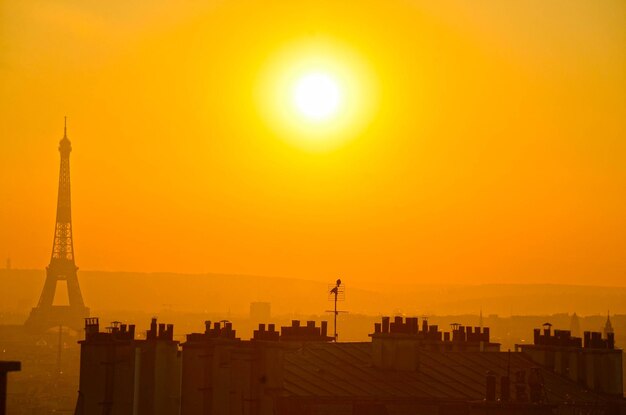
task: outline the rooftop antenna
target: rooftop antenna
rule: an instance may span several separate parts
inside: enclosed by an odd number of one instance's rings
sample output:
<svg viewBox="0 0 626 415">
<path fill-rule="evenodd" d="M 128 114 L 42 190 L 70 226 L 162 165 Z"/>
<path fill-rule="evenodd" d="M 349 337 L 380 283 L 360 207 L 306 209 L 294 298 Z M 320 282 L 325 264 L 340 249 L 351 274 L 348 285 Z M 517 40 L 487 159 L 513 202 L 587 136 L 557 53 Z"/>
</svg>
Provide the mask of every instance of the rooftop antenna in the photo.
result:
<svg viewBox="0 0 626 415">
<path fill-rule="evenodd" d="M 337 301 L 345 301 L 345 285 L 342 286 L 342 282 L 341 279 L 337 279 L 335 285 L 329 285 L 329 301 L 334 301 L 334 310 L 326 310 L 326 312 L 332 312 L 334 315 L 334 342 L 337 342 L 338 338 L 337 327 L 337 317 L 339 313 L 347 313 L 347 311 L 337 310 Z"/>
</svg>

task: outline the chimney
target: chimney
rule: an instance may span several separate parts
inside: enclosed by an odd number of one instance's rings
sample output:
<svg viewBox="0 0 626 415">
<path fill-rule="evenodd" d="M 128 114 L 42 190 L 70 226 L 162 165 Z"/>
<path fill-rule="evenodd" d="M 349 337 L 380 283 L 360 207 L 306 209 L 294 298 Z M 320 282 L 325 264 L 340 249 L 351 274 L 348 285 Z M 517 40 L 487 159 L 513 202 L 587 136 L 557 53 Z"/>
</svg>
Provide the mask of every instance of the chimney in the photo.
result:
<svg viewBox="0 0 626 415">
<path fill-rule="evenodd" d="M 553 326 L 549 323 L 544 323 L 543 328 L 544 326 L 544 336 L 549 337 L 551 336 L 551 326 Z"/>
<path fill-rule="evenodd" d="M 146 336 L 148 340 L 156 339 L 157 335 L 157 320 L 156 318 L 152 318 L 150 328 L 147 333 L 147 336 Z"/>
<path fill-rule="evenodd" d="M 458 328 L 452 332 L 452 338 L 453 342 L 463 342 L 466 340 L 465 335 L 465 327 L 463 326 L 458 326 Z"/>
<path fill-rule="evenodd" d="M 382 332 L 385 333 L 389 333 L 390 319 L 389 317 L 382 317 Z"/>
<path fill-rule="evenodd" d="M 274 324 L 267 325 L 263 323 L 259 323 L 258 329 L 253 331 L 253 340 L 275 341 L 279 340 L 280 335 L 277 331 L 276 333 Z M 234 331 L 232 335 L 234 337 Z"/>
<path fill-rule="evenodd" d="M 592 332 L 591 335 L 591 346 L 594 348 L 601 348 L 601 333 L 599 332 Z"/>
<path fill-rule="evenodd" d="M 86 338 L 90 337 L 92 334 L 99 333 L 99 319 L 94 317 L 92 318 L 86 318 L 85 321 L 85 334 Z"/>
<path fill-rule="evenodd" d="M 393 333 L 399 333 L 403 331 L 403 318 L 400 316 L 396 316 L 394 317 L 394 321 L 390 326 L 390 331 Z"/>
<path fill-rule="evenodd" d="M 417 317 L 407 317 L 406 321 L 408 328 L 408 333 L 413 335 L 417 334 L 419 327 L 417 323 Z"/>
<path fill-rule="evenodd" d="M 483 330 L 483 341 L 487 343 L 491 342 L 490 341 L 490 328 L 488 327 L 484 327 Z"/>
<path fill-rule="evenodd" d="M 427 335 L 427 338 L 434 341 L 441 342 L 442 340 L 442 333 L 438 331 L 438 326 L 436 325 L 430 325 L 429 327 L 429 331 Z"/>
<path fill-rule="evenodd" d="M 316 327 L 315 321 L 308 321 L 303 326 L 299 320 L 292 320 L 292 326 L 282 326 L 280 332 L 280 341 L 303 342 L 307 342 L 312 341 L 316 342 L 323 341 L 325 342 L 330 340 L 327 335 L 328 329 L 327 321 L 321 321 L 320 327 Z M 271 325 L 272 332 L 275 326 Z"/>
</svg>

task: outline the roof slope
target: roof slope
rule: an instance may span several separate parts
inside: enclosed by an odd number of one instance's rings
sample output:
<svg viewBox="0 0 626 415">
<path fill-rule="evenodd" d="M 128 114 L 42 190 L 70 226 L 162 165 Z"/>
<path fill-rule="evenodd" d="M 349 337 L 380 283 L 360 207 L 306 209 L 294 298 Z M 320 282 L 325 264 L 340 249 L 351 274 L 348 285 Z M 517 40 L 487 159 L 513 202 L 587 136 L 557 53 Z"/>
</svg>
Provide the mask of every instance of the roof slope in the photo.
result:
<svg viewBox="0 0 626 415">
<path fill-rule="evenodd" d="M 285 355 L 284 382 L 284 392 L 289 396 L 316 398 L 367 398 L 407 400 L 482 400 L 486 391 L 486 371 L 492 371 L 499 377 L 507 374 L 509 364 L 511 376 L 518 370 L 526 370 L 528 376 L 529 371 L 538 365 L 521 353 L 493 352 L 448 352 L 422 351 L 419 371 L 397 371 L 380 369 L 373 366 L 371 357 L 372 343 L 311 343 Z M 578 384 L 544 369 L 540 369 L 549 404 L 567 401 L 596 403 L 601 398 L 596 394 L 586 390 Z"/>
</svg>

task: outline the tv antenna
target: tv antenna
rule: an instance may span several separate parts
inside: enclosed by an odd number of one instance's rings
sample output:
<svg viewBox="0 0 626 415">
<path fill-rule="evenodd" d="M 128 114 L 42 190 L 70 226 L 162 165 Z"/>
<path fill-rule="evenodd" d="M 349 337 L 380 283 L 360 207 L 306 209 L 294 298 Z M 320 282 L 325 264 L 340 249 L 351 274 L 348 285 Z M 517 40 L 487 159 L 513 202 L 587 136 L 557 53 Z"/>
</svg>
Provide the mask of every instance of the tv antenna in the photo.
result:
<svg viewBox="0 0 626 415">
<path fill-rule="evenodd" d="M 337 342 L 338 338 L 337 329 L 337 317 L 339 313 L 347 313 L 347 311 L 337 310 L 337 301 L 345 301 L 345 285 L 342 285 L 341 279 L 337 279 L 336 284 L 332 285 L 333 284 L 329 285 L 329 298 L 328 296 L 329 301 L 334 301 L 334 310 L 326 310 L 326 312 L 332 312 L 334 315 L 334 342 Z"/>
</svg>

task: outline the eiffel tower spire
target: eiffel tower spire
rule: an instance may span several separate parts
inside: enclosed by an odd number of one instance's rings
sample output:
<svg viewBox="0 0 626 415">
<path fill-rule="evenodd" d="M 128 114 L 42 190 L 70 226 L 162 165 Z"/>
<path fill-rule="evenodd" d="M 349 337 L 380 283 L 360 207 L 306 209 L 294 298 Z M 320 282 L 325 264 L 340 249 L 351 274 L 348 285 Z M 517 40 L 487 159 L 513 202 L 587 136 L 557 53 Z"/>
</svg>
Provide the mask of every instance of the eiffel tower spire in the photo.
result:
<svg viewBox="0 0 626 415">
<path fill-rule="evenodd" d="M 71 143 L 67 137 L 67 119 L 65 117 L 64 136 L 59 144 L 59 151 L 61 155 L 58 191 L 58 199 L 56 221 L 55 233 L 53 241 L 53 246 L 51 258 L 51 266 L 56 262 L 68 261 L 74 266 L 74 254 L 72 234 L 71 213 L 71 201 L 70 168 L 69 157 L 72 149 Z"/>
<path fill-rule="evenodd" d="M 89 316 L 89 310 L 85 307 L 78 281 L 74 255 L 73 234 L 71 215 L 70 157 L 72 149 L 71 143 L 67 136 L 67 117 L 65 117 L 64 130 L 64 137 L 59 141 L 60 163 L 56 220 L 50 263 L 46 270 L 46 278 L 43 290 L 36 308 L 31 311 L 27 324 L 39 328 L 47 328 L 60 325 L 81 328 L 83 323 L 82 319 Z M 66 281 L 69 305 L 61 306 L 53 304 L 58 281 Z"/>
</svg>

